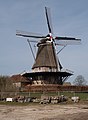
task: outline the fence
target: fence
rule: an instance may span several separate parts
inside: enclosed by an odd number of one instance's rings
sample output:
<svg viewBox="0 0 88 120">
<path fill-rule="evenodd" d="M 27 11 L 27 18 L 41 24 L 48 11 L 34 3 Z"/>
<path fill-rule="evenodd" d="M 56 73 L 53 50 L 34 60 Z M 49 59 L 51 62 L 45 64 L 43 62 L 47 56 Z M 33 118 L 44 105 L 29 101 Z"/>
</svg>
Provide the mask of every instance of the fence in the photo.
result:
<svg viewBox="0 0 88 120">
<path fill-rule="evenodd" d="M 83 99 L 88 99 L 88 86 L 66 86 L 51 84 L 47 84 L 49 85 L 39 85 L 41 86 L 35 85 L 37 86 L 33 85 L 27 86 L 24 88 L 19 89 L 19 91 L 13 91 L 15 92 L 10 91 L 10 92 L 1 91 L 0 94 L 0 99 L 3 99 L 9 97 L 22 96 L 35 97 L 40 98 L 42 94 L 47 94 L 49 96 L 58 96 L 62 94 L 63 95 L 70 97 L 74 96 L 78 96 L 82 98 Z"/>
<path fill-rule="evenodd" d="M 49 91 L 47 92 L 56 91 L 75 91 L 79 92 L 77 91 L 84 92 L 88 92 L 88 86 L 64 86 L 56 84 L 48 84 L 46 85 L 39 85 L 41 86 L 37 85 L 34 85 L 26 86 L 24 90 L 24 91 L 37 92 L 41 92 L 46 91 L 44 92 Z"/>
<path fill-rule="evenodd" d="M 42 95 L 51 96 L 59 96 L 63 95 L 69 97 L 67 98 L 71 98 L 73 96 L 79 96 L 81 100 L 88 100 L 88 92 L 84 92 L 80 91 L 76 92 L 78 91 L 58 91 L 50 92 L 52 91 L 48 92 L 42 91 L 44 92 L 0 92 L 0 100 L 2 100 L 6 98 L 11 97 L 13 98 L 22 96 L 25 97 L 29 97 L 34 98 L 32 97 L 40 99 Z"/>
</svg>

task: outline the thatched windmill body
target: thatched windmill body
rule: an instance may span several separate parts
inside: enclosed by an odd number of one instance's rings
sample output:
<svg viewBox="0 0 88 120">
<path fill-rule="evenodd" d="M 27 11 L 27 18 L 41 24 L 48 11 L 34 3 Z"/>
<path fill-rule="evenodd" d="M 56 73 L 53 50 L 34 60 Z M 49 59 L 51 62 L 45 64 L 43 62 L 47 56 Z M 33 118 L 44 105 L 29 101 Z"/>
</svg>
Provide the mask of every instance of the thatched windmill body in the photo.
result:
<svg viewBox="0 0 88 120">
<path fill-rule="evenodd" d="M 42 84 L 63 84 L 63 83 L 68 77 L 72 75 L 72 73 L 68 71 L 62 71 L 62 67 L 59 60 L 57 56 L 56 49 L 55 45 L 61 45 L 65 46 L 70 43 L 69 42 L 69 41 L 78 42 L 76 43 L 80 42 L 80 39 L 78 39 L 70 37 L 53 37 L 52 34 L 53 36 L 53 31 L 51 22 L 50 9 L 46 7 L 45 6 L 45 10 L 47 22 L 49 33 L 47 36 L 42 36 L 44 35 L 30 33 L 21 31 L 17 31 L 16 35 L 26 37 L 32 37 L 36 39 L 36 38 L 40 38 L 42 40 L 38 41 L 37 45 L 38 49 L 36 56 L 37 57 L 34 57 L 35 61 L 33 66 L 32 67 L 32 71 L 28 73 L 24 73 L 23 76 L 28 77 L 32 82 L 37 81 L 37 84 L 39 80 L 41 83 Z M 27 40 L 29 44 L 29 46 L 31 41 L 28 38 Z M 30 47 L 32 51 L 33 54 L 33 51 L 31 47 L 31 45 Z M 62 44 L 60 43 L 62 40 Z M 32 55 L 34 56 L 34 54 Z"/>
</svg>

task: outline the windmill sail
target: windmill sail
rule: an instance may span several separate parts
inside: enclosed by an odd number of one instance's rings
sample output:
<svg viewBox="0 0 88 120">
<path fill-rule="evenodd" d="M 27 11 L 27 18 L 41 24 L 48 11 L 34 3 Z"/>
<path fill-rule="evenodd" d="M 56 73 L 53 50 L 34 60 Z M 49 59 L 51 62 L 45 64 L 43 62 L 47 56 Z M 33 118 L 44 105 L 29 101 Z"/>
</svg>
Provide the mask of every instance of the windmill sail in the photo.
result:
<svg viewBox="0 0 88 120">
<path fill-rule="evenodd" d="M 49 33 L 52 33 L 53 35 L 53 30 L 51 18 L 50 9 L 51 8 L 45 7 L 45 11 L 47 22 Z"/>
</svg>

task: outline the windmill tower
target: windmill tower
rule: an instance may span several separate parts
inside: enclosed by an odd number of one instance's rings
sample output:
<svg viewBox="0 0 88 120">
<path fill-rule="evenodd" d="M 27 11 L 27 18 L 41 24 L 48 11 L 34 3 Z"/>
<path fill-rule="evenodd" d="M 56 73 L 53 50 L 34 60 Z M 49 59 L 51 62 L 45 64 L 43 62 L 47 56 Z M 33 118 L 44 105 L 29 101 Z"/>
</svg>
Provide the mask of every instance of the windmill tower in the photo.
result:
<svg viewBox="0 0 88 120">
<path fill-rule="evenodd" d="M 42 83 L 47 84 L 63 84 L 63 83 L 68 77 L 72 75 L 72 73 L 68 71 L 62 71 L 62 67 L 59 60 L 57 56 L 56 49 L 55 45 L 61 45 L 65 46 L 70 43 L 69 41 L 75 42 L 79 43 L 80 41 L 80 39 L 78 39 L 70 37 L 53 37 L 53 32 L 51 20 L 50 9 L 46 7 L 45 6 L 45 11 L 47 22 L 49 33 L 48 35 L 44 36 L 39 34 L 35 34 L 21 31 L 18 30 L 16 34 L 16 35 L 24 37 L 29 37 L 27 38 L 31 37 L 36 38 L 34 39 L 40 38 L 40 39 L 37 44 L 38 49 L 35 59 L 34 57 L 35 61 L 32 67 L 32 71 L 28 73 L 24 73 L 23 76 L 28 77 L 32 82 L 35 81 L 38 83 L 39 80 L 41 83 L 42 85 Z M 31 41 L 29 40 L 27 40 L 29 43 L 29 45 Z M 62 41 L 62 45 L 61 43 Z M 32 51 L 32 48 L 31 49 Z M 32 52 L 33 54 L 33 51 Z"/>
</svg>

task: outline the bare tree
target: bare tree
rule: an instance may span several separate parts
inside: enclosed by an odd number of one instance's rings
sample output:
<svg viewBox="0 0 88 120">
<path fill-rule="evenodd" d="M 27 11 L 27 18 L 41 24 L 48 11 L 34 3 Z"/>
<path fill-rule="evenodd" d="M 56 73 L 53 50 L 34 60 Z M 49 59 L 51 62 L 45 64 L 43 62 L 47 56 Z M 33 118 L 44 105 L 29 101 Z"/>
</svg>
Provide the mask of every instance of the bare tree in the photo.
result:
<svg viewBox="0 0 88 120">
<path fill-rule="evenodd" d="M 2 98 L 13 95 L 17 90 L 15 85 L 13 85 L 13 81 L 11 81 L 9 76 L 0 76 L 0 98 Z"/>
<path fill-rule="evenodd" d="M 82 75 L 78 75 L 74 81 L 73 80 L 73 84 L 79 86 L 83 86 L 87 84 L 85 83 L 87 83 L 85 79 Z"/>
</svg>

